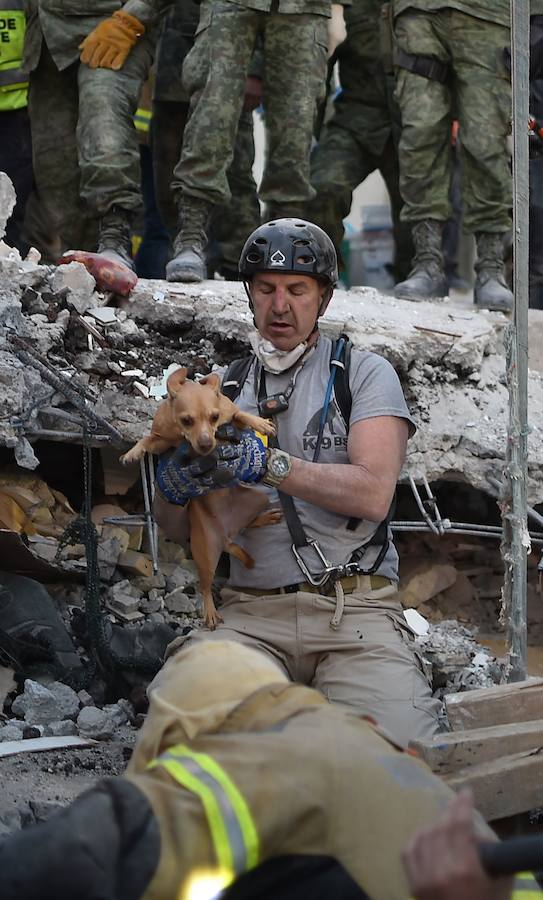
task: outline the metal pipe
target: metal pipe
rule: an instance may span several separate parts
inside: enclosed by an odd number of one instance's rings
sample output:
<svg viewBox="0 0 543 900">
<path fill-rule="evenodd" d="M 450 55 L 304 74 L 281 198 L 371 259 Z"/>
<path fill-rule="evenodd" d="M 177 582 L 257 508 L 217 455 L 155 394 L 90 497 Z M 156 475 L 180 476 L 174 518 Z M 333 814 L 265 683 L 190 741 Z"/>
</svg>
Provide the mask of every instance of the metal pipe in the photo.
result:
<svg viewBox="0 0 543 900">
<path fill-rule="evenodd" d="M 510 0 L 513 133 L 513 248 L 514 270 L 513 281 L 514 303 L 512 320 L 505 333 L 506 369 L 509 398 L 509 415 L 503 490 L 500 503 L 502 514 L 504 534 L 501 547 L 505 570 L 503 601 L 507 627 L 507 639 L 509 660 L 507 678 L 510 683 L 525 680 L 527 675 L 527 555 L 530 545 L 527 523 L 526 495 L 528 422 L 527 417 L 528 393 L 528 282 L 529 260 L 528 250 L 529 208 L 528 156 L 529 76 L 529 0 Z"/>
<path fill-rule="evenodd" d="M 147 456 L 151 455 L 146 453 L 140 461 L 140 471 L 144 502 L 144 511 L 153 567 L 153 573 L 156 574 L 158 570 L 158 547 L 155 539 L 156 537 L 150 497 L 150 492 L 148 478 Z"/>
<path fill-rule="evenodd" d="M 35 428 L 37 429 L 25 430 L 25 436 L 30 440 L 41 440 L 78 443 L 84 443 L 84 436 L 82 432 L 61 431 L 50 429 Z M 111 437 L 108 435 L 87 433 L 88 443 L 93 446 L 108 444 L 112 443 Z"/>
</svg>

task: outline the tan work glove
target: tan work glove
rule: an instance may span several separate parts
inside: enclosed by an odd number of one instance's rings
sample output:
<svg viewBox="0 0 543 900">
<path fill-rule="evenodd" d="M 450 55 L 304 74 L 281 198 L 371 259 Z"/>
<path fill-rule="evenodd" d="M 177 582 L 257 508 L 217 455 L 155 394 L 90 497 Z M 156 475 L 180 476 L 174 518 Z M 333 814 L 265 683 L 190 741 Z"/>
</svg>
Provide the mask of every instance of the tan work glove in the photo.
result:
<svg viewBox="0 0 543 900">
<path fill-rule="evenodd" d="M 328 19 L 328 58 L 331 58 L 339 45 L 345 40 L 347 35 L 344 17 L 344 10 L 343 5 L 336 3 L 332 3 L 331 10 L 331 18 Z"/>
<path fill-rule="evenodd" d="M 119 10 L 110 17 L 101 22 L 85 39 L 79 47 L 81 51 L 80 60 L 92 68 L 106 68 L 114 70 L 120 70 L 124 64 L 132 48 L 140 36 L 146 31 L 144 25 L 136 18 L 129 14 Z"/>
</svg>

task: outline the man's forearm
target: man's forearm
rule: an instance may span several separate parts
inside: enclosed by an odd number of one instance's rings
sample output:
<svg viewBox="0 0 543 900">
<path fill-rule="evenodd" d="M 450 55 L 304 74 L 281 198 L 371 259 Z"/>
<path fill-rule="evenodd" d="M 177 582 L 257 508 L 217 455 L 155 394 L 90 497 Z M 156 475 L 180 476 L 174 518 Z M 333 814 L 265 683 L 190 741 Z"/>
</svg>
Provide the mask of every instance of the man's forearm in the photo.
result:
<svg viewBox="0 0 543 900">
<path fill-rule="evenodd" d="M 394 494 L 395 483 L 389 485 L 385 479 L 378 479 L 360 465 L 327 464 L 315 463 L 292 457 L 292 467 L 290 473 L 281 483 L 281 490 L 285 493 L 347 517 L 356 517 L 379 523 L 386 517 Z"/>
</svg>

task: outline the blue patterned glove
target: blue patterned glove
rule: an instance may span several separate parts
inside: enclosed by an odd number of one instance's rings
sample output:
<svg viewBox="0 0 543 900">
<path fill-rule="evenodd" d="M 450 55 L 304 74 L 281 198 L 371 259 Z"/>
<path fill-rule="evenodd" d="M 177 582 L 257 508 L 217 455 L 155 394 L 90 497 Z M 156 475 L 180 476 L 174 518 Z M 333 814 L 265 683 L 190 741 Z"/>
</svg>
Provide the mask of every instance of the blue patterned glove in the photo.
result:
<svg viewBox="0 0 543 900">
<path fill-rule="evenodd" d="M 161 493 L 168 502 L 184 505 L 191 499 L 201 496 L 215 489 L 234 486 L 239 483 L 256 483 L 264 476 L 266 468 L 266 449 L 263 443 L 252 430 L 240 431 L 231 425 L 225 425 L 218 429 L 217 434 L 220 440 L 212 454 L 203 457 L 191 458 L 191 447 L 185 440 L 169 457 L 163 456 L 159 459 L 156 478 L 158 487 Z"/>
</svg>

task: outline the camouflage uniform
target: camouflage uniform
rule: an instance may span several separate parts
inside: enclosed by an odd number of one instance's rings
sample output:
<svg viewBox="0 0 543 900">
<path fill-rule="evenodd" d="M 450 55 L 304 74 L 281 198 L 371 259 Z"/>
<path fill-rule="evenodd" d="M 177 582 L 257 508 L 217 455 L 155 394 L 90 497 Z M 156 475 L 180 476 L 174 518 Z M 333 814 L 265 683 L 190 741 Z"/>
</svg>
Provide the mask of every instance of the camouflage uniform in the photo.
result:
<svg viewBox="0 0 543 900">
<path fill-rule="evenodd" d="M 386 74 L 380 50 L 379 19 L 383 0 L 354 0 L 353 5 L 344 11 L 348 37 L 338 50 L 339 76 L 341 92 L 334 104 L 334 113 L 311 157 L 311 183 L 318 194 L 308 207 L 307 218 L 317 223 L 331 236 L 338 252 L 344 235 L 343 220 L 350 212 L 353 190 L 378 168 L 381 172 L 390 194 L 396 245 L 396 275 L 400 278 L 407 274 L 413 252 L 409 226 L 400 222 L 401 198 L 399 190 L 399 170 L 397 150 L 401 127 L 399 111 L 393 98 L 394 78 Z"/>
<path fill-rule="evenodd" d="M 398 69 L 396 95 L 401 111 L 402 129 L 400 144 L 400 187 L 404 203 L 402 218 L 416 223 L 423 220 L 446 221 L 451 214 L 449 191 L 452 169 L 450 142 L 451 121 L 454 115 L 460 122 L 462 169 L 463 225 L 467 233 L 504 233 L 511 228 L 511 178 L 505 140 L 510 130 L 511 108 L 510 78 L 504 60 L 504 49 L 509 43 L 509 0 L 394 0 L 394 28 L 397 47 L 413 56 L 432 57 L 450 66 L 451 76 L 444 84 L 403 68 Z"/>
<path fill-rule="evenodd" d="M 242 108 L 245 82 L 258 33 L 262 33 L 265 47 L 264 80 L 264 102 L 268 140 L 267 160 L 259 193 L 261 201 L 270 204 L 270 215 L 300 214 L 306 203 L 315 194 L 309 182 L 309 160 L 317 98 L 325 79 L 327 46 L 327 18 L 330 14 L 330 0 L 272 0 L 241 0 L 237 3 L 226 0 L 203 0 L 195 45 L 185 62 L 183 78 L 191 97 L 191 116 L 185 131 L 182 157 L 174 172 L 173 188 L 184 201 L 199 202 L 211 207 L 228 201 L 230 193 L 226 172 L 232 159 L 236 132 Z"/>
<path fill-rule="evenodd" d="M 60 236 L 62 247 L 96 248 L 97 220 L 115 206 L 131 211 L 137 211 L 141 204 L 139 150 L 133 121 L 141 86 L 147 76 L 152 60 L 153 40 L 152 25 L 164 0 L 130 0 L 124 5 L 118 0 L 26 0 L 27 20 L 24 65 L 30 73 L 29 106 L 32 129 L 35 179 L 40 195 Z M 79 62 L 79 45 L 99 22 L 120 8 L 139 19 L 146 27 L 146 34 L 140 38 L 120 72 L 104 68 L 92 69 Z"/>
<path fill-rule="evenodd" d="M 200 14 L 200 6 L 192 0 L 179 0 L 165 16 L 157 48 L 156 74 L 151 131 L 156 197 L 163 220 L 170 233 L 175 233 L 177 222 L 177 210 L 171 188 L 174 168 L 180 157 L 190 98 L 182 83 L 182 69 L 184 60 L 192 48 Z M 240 118 L 232 162 L 227 174 L 232 200 L 217 210 L 212 225 L 214 238 L 220 245 L 218 253 L 221 263 L 231 269 L 236 269 L 242 247 L 248 234 L 256 228 L 260 219 L 260 208 L 252 171 L 254 160 L 253 113 L 243 111 Z M 261 70 L 254 57 L 250 73 L 260 78 Z"/>
</svg>

